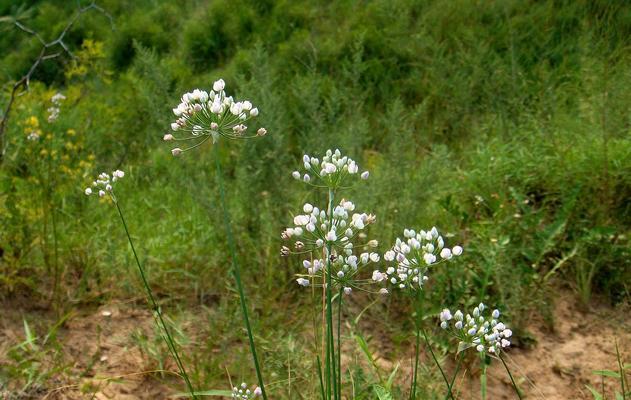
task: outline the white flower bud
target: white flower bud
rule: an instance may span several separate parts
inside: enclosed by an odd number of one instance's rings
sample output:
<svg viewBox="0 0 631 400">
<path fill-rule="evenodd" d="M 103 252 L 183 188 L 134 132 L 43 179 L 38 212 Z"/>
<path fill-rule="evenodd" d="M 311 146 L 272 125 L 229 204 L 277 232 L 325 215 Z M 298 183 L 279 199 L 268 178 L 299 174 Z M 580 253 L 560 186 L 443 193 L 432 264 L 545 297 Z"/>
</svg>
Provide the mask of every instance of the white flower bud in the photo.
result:
<svg viewBox="0 0 631 400">
<path fill-rule="evenodd" d="M 259 128 L 257 131 L 257 136 L 262 136 L 266 135 L 267 131 L 265 128 Z"/>
<path fill-rule="evenodd" d="M 462 254 L 463 250 L 464 249 L 460 246 L 454 246 L 452 250 L 452 253 L 456 256 L 458 256 Z"/>
<path fill-rule="evenodd" d="M 174 140 L 174 136 L 171 134 L 166 134 L 163 136 L 163 140 L 166 141 L 170 141 Z"/>
<path fill-rule="evenodd" d="M 213 89 L 215 92 L 219 92 L 223 90 L 225 87 L 225 83 L 223 79 L 219 79 L 213 83 Z"/>
<path fill-rule="evenodd" d="M 369 172 L 367 171 L 365 171 L 360 175 L 361 179 L 365 180 L 368 179 L 369 175 Z"/>
<path fill-rule="evenodd" d="M 105 194 L 105 191 L 101 190 L 100 189 L 98 193 L 99 197 L 101 197 L 105 196 L 106 192 Z"/>
<path fill-rule="evenodd" d="M 85 194 L 89 196 L 90 195 L 92 194 L 92 189 L 90 188 L 86 188 L 84 192 Z"/>
<path fill-rule="evenodd" d="M 182 149 L 178 148 L 175 148 L 171 150 L 173 156 L 178 156 L 182 153 Z"/>
<path fill-rule="evenodd" d="M 292 172 L 292 177 L 295 179 L 299 180 L 301 177 L 301 175 L 299 171 L 296 171 Z"/>
<path fill-rule="evenodd" d="M 309 286 L 310 283 L 308 279 L 302 278 L 297 278 L 296 281 L 299 285 L 305 287 Z"/>
<path fill-rule="evenodd" d="M 379 291 L 379 293 L 383 295 L 387 295 L 389 293 L 387 289 L 385 288 L 381 288 Z"/>
</svg>

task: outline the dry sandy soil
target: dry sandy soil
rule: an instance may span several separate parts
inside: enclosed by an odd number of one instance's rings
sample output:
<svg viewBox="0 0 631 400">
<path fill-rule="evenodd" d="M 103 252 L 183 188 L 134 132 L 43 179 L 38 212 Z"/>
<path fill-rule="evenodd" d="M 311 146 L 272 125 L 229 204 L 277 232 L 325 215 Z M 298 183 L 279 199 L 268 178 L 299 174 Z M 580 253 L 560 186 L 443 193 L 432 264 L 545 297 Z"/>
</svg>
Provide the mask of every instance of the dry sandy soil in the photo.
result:
<svg viewBox="0 0 631 400">
<path fill-rule="evenodd" d="M 59 331 L 58 338 L 66 358 L 70 360 L 70 371 L 59 377 L 53 373 L 39 391 L 20 394 L 14 386 L 0 395 L 4 399 L 118 399 L 122 400 L 143 399 L 166 399 L 175 392 L 172 388 L 154 378 L 151 372 L 138 372 L 151 370 L 151 364 L 130 339 L 133 331 L 140 329 L 150 333 L 153 320 L 150 312 L 125 305 L 110 304 L 88 313 L 81 313 L 71 316 Z M 586 383 L 600 389 L 601 381 L 592 371 L 602 369 L 616 369 L 615 338 L 627 364 L 631 358 L 631 317 L 628 310 L 614 310 L 608 307 L 595 307 L 587 312 L 581 310 L 569 294 L 563 294 L 554 307 L 555 330 L 550 332 L 540 320 L 534 318 L 529 329 L 534 335 L 537 345 L 530 349 L 513 348 L 507 353 L 510 366 L 527 399 L 567 400 L 592 398 L 585 387 Z M 1 369 L 9 367 L 8 352 L 16 344 L 24 341 L 23 315 L 28 315 L 30 321 L 39 318 L 46 320 L 46 313 L 33 310 L 21 310 L 17 307 L 4 304 L 0 321 L 0 384 L 2 377 Z M 489 371 L 489 400 L 516 398 L 500 362 L 494 362 Z M 457 382 L 458 399 L 479 399 L 479 386 L 476 371 L 463 370 Z M 615 379 L 605 378 L 605 387 L 610 397 L 618 384 Z M 52 360 L 56 355 L 52 353 L 46 357 Z M 383 360 L 386 366 L 389 360 Z"/>
</svg>

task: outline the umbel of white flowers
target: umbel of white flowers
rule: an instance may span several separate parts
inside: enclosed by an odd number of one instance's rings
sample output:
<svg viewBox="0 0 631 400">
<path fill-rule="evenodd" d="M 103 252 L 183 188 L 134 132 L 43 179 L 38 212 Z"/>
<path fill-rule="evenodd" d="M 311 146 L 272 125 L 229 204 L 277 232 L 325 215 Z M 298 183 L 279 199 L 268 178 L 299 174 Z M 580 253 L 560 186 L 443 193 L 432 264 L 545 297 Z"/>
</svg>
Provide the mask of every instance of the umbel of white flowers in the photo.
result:
<svg viewBox="0 0 631 400">
<path fill-rule="evenodd" d="M 248 389 L 246 383 L 241 383 L 241 385 L 237 387 L 233 387 L 232 392 L 232 399 L 247 400 L 253 399 L 262 395 L 262 390 L 257 386 L 252 390 Z"/>
<path fill-rule="evenodd" d="M 412 229 L 404 229 L 404 239 L 397 238 L 393 247 L 384 254 L 384 260 L 392 264 L 383 272 L 375 270 L 372 277 L 374 281 L 379 282 L 386 281 L 397 289 L 414 291 L 422 288 L 424 283 L 429 279 L 427 275 L 429 268 L 452 259 L 462 254 L 463 250 L 461 246 L 455 246 L 451 249 L 446 247 L 443 239 L 436 228 L 432 227 L 429 231 L 422 230 L 418 232 Z"/>
<path fill-rule="evenodd" d="M 333 151 L 329 149 L 321 159 L 304 154 L 303 159 L 303 165 L 306 172 L 302 173 L 297 170 L 292 172 L 292 176 L 296 179 L 315 186 L 320 185 L 335 189 L 348 184 L 350 179 L 354 177 L 359 177 L 364 180 L 369 178 L 369 172 L 365 171 L 359 174 L 359 168 L 356 162 L 347 156 L 342 156 L 341 152 L 337 149 Z"/>
<path fill-rule="evenodd" d="M 309 286 L 314 278 L 321 277 L 323 283 L 327 265 L 326 260 L 320 258 L 326 244 L 331 246 L 330 266 L 334 284 L 343 288 L 345 294 L 350 294 L 353 287 L 358 287 L 366 282 L 356 278 L 360 268 L 371 263 L 377 263 L 380 259 L 379 253 L 367 251 L 355 254 L 356 249 L 376 248 L 379 243 L 375 240 L 366 240 L 366 235 L 362 232 L 367 226 L 375 222 L 376 217 L 371 214 L 353 212 L 356 205 L 349 201 L 343 200 L 332 209 L 332 217 L 329 212 L 307 203 L 303 207 L 304 214 L 296 215 L 293 220 L 294 226 L 289 227 L 282 232 L 281 237 L 284 241 L 292 242 L 291 248 L 285 245 L 281 249 L 281 255 L 286 256 L 291 254 L 310 255 L 303 262 L 306 273 L 298 274 L 297 283 L 302 286 Z M 361 240 L 361 244 L 353 243 Z M 313 258 L 313 253 L 319 254 Z"/>
<path fill-rule="evenodd" d="M 502 349 L 510 346 L 510 339 L 512 332 L 505 324 L 499 321 L 500 311 L 496 309 L 492 311 L 490 316 L 483 316 L 486 306 L 481 302 L 471 313 L 465 315 L 458 309 L 453 315 L 449 309 L 444 309 L 440 314 L 440 325 L 442 329 L 448 330 L 456 337 L 460 340 L 458 352 L 466 350 L 468 348 L 475 348 L 479 353 L 486 352 L 492 355 L 498 355 Z"/>
<path fill-rule="evenodd" d="M 247 122 L 259 114 L 259 110 L 249 100 L 235 101 L 232 96 L 227 96 L 224 90 L 225 84 L 222 78 L 213 83 L 213 89 L 208 92 L 198 89 L 183 95 L 180 104 L 172 110 L 177 119 L 171 125 L 172 133 L 164 135 L 163 140 L 168 141 L 191 141 L 192 145 L 184 149 L 177 147 L 172 149 L 172 154 L 175 156 L 199 146 L 211 138 L 215 142 L 220 136 L 229 139 L 244 139 L 265 135 L 268 131 L 264 128 L 260 128 L 253 134 L 248 134 Z"/>
<path fill-rule="evenodd" d="M 108 194 L 112 200 L 116 202 L 116 197 L 114 194 L 114 185 L 117 181 L 125 176 L 124 172 L 120 170 L 114 170 L 111 175 L 104 172 L 98 175 L 97 179 L 93 181 L 92 186 L 85 189 L 84 192 L 87 196 L 97 193 L 99 197 L 103 197 Z"/>
<path fill-rule="evenodd" d="M 48 118 L 48 122 L 51 123 L 55 122 L 58 119 L 60 111 L 61 102 L 67 98 L 61 93 L 57 93 L 51 97 L 52 106 L 47 109 L 48 113 L 49 113 Z"/>
</svg>

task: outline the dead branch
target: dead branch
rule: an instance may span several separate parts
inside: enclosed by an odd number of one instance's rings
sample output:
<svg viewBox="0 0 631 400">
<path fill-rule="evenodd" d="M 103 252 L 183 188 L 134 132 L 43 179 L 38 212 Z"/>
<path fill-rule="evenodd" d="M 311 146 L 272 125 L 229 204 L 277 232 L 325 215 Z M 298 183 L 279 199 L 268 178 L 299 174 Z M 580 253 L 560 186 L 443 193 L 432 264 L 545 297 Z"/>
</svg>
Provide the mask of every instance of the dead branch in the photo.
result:
<svg viewBox="0 0 631 400">
<path fill-rule="evenodd" d="M 66 35 L 79 18 L 84 14 L 92 10 L 96 11 L 107 17 L 111 25 L 114 29 L 113 17 L 94 1 L 85 7 L 79 6 L 78 10 L 70 19 L 58 37 L 49 42 L 45 41 L 40 34 L 22 23 L 16 18 L 12 18 L 13 25 L 18 29 L 34 37 L 41 43 L 42 47 L 38 56 L 25 74 L 13 84 L 9 100 L 7 104 L 0 120 L 0 164 L 2 163 L 7 147 L 5 137 L 6 130 L 11 110 L 16 98 L 28 91 L 32 75 L 43 61 L 53 59 L 65 54 L 72 58 L 76 58 L 64 41 Z M 56 51 L 55 48 L 61 48 Z"/>
</svg>

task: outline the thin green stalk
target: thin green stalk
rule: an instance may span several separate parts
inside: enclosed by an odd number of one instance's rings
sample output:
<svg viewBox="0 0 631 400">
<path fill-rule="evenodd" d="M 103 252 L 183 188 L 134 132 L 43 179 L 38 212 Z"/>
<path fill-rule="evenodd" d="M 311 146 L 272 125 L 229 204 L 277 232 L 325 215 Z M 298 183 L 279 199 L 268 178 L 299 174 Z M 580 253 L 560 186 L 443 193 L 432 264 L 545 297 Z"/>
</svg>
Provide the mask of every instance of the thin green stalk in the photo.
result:
<svg viewBox="0 0 631 400">
<path fill-rule="evenodd" d="M 454 400 L 453 394 L 452 392 L 454 383 L 459 371 L 462 361 L 464 357 L 464 352 L 461 352 L 457 362 L 456 366 L 451 382 L 448 386 L 448 392 L 446 396 L 445 395 L 445 400 L 447 400 L 450 398 Z"/>
<path fill-rule="evenodd" d="M 447 377 L 438 360 L 434 353 L 432 348 L 425 331 L 421 327 L 421 332 L 424 338 L 426 344 L 435 363 L 439 370 L 448 389 L 450 396 L 451 394 L 451 389 L 449 381 L 448 382 Z"/>
<path fill-rule="evenodd" d="M 417 381 L 418 367 L 419 358 L 420 342 L 420 335 L 422 320 L 422 291 L 418 289 L 416 298 L 417 302 L 416 313 L 416 333 L 415 354 L 415 358 L 413 374 L 412 385 L 410 391 L 410 400 L 415 400 L 416 398 Z"/>
<path fill-rule="evenodd" d="M 340 341 L 341 335 L 341 318 L 342 302 L 343 288 L 340 288 L 338 302 L 338 307 L 337 330 L 337 342 L 338 346 L 337 357 L 337 362 L 338 368 L 337 366 L 338 378 L 337 384 L 338 392 L 338 398 L 342 400 L 342 392 L 341 379 L 342 375 L 341 362 L 341 339 Z"/>
<path fill-rule="evenodd" d="M 481 400 L 486 400 L 487 388 L 487 365 L 484 356 L 482 356 L 481 359 L 482 368 L 482 372 L 480 377 L 481 391 Z"/>
<path fill-rule="evenodd" d="M 331 259 L 331 244 L 327 242 L 326 249 L 327 266 L 326 299 L 327 350 L 325 363 L 326 365 L 325 371 L 326 371 L 328 397 L 331 398 L 331 390 L 333 393 L 333 398 L 337 400 L 337 386 L 335 360 L 335 353 L 333 331 L 332 302 L 332 282 Z M 329 225 L 332 226 L 334 193 L 333 189 L 329 189 L 328 194 Z"/>
<path fill-rule="evenodd" d="M 157 303 L 153 295 L 152 289 L 148 283 L 143 267 L 141 265 L 130 234 L 121 208 L 118 201 L 114 201 L 116 206 L 131 248 L 144 286 L 151 305 L 159 323 L 163 329 L 168 347 L 177 364 L 181 376 L 185 381 L 187 388 L 193 399 L 197 398 L 187 373 L 176 348 L 175 343 L 165 322 L 160 308 Z"/>
<path fill-rule="evenodd" d="M 264 400 L 267 400 L 262 374 L 257 355 L 253 336 L 248 314 L 248 308 L 241 278 L 240 268 L 238 262 L 236 248 L 231 226 L 229 213 L 226 204 L 225 196 L 218 145 L 215 146 L 215 157 L 217 174 L 217 178 L 220 194 L 220 198 L 223 214 L 224 226 L 231 256 L 232 264 L 232 270 L 236 283 L 240 299 L 243 317 L 248 336 L 249 343 L 259 385 Z"/>
<path fill-rule="evenodd" d="M 503 364 L 509 376 L 513 387 L 519 399 L 522 399 L 520 391 L 517 386 L 512 375 L 512 374 L 509 369 L 501 354 L 501 352 L 499 356 L 499 357 Z"/>
<path fill-rule="evenodd" d="M 621 389 L 623 400 L 626 400 L 625 370 L 622 363 L 621 356 L 619 350 L 617 339 L 615 341 L 616 352 L 620 378 Z"/>
<path fill-rule="evenodd" d="M 316 355 L 316 359 L 318 371 L 318 375 L 319 379 L 321 396 L 322 400 L 326 400 L 326 396 L 325 391 L 322 374 L 322 370 L 321 361 L 319 355 Z"/>
</svg>

